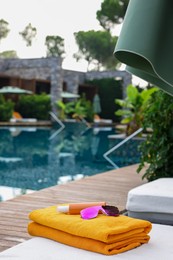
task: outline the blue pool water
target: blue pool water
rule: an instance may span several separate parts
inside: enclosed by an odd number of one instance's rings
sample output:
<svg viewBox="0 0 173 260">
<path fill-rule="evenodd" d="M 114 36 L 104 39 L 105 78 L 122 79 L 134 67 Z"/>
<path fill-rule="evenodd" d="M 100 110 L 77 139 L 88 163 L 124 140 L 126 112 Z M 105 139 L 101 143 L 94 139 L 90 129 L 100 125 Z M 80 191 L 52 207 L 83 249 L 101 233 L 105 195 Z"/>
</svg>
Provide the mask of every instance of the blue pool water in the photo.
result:
<svg viewBox="0 0 173 260">
<path fill-rule="evenodd" d="M 58 128 L 36 128 L 32 127 L 28 128 L 24 127 L 8 128 L 0 128 L 0 200 L 4 200 L 26 193 L 74 180 L 114 169 L 108 161 L 104 159 L 103 154 L 121 140 L 119 139 L 112 140 L 107 137 L 110 135 L 115 134 L 115 128 L 92 128 L 88 129 L 82 124 L 70 123 L 66 125 L 65 129 L 58 133 Z M 133 141 L 130 149 L 123 150 L 111 155 L 112 159 L 119 167 L 121 167 L 139 162 L 139 154 L 137 151 L 138 144 Z"/>
</svg>

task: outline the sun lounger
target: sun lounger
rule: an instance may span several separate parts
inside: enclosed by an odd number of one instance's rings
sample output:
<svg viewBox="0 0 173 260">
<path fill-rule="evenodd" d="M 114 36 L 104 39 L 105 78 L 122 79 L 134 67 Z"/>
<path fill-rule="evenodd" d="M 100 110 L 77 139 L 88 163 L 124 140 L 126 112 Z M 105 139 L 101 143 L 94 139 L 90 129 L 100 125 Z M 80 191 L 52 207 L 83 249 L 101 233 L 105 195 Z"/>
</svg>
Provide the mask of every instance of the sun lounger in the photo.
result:
<svg viewBox="0 0 173 260">
<path fill-rule="evenodd" d="M 74 260 L 78 259 L 87 260 L 100 260 L 104 259 L 115 260 L 146 260 L 153 259 L 162 260 L 173 259 L 173 249 L 172 245 L 173 237 L 173 226 L 154 224 L 150 234 L 151 236 L 150 242 L 134 249 L 125 252 L 117 255 L 108 256 L 80 249 L 62 244 L 45 238 L 36 237 L 29 240 L 9 249 L 4 251 L 0 253 L 0 259 L 9 260 L 13 259 L 22 260 L 38 260 L 42 259 L 57 260 Z"/>
<path fill-rule="evenodd" d="M 19 122 L 37 122 L 37 119 L 33 118 L 27 118 L 17 119 L 14 118 L 10 119 L 10 122 L 14 123 Z"/>
<path fill-rule="evenodd" d="M 94 123 L 97 124 L 103 124 L 108 125 L 106 124 L 111 124 L 114 122 L 110 119 L 94 119 Z"/>
<path fill-rule="evenodd" d="M 173 178 L 161 178 L 154 181 L 144 184 L 129 191 L 128 196 L 126 207 L 126 208 L 128 212 L 128 216 L 133 217 L 139 218 L 151 221 L 151 222 L 161 224 L 168 224 L 173 225 Z"/>
<path fill-rule="evenodd" d="M 105 216 L 104 214 L 99 214 L 99 216 L 91 220 L 83 220 L 79 214 L 75 215 L 71 215 L 62 213 L 57 211 L 57 205 L 54 205 L 46 208 L 42 208 L 32 211 L 29 215 L 30 221 L 28 225 L 28 233 L 33 236 L 48 238 L 64 244 L 102 254 L 108 255 L 112 255 L 124 252 L 146 243 L 150 240 L 150 233 L 152 226 L 150 222 L 143 220 L 136 219 L 121 215 L 116 217 Z"/>
<path fill-rule="evenodd" d="M 20 115 L 21 114 L 17 112 L 13 112 L 13 116 L 10 120 L 10 122 L 14 123 L 19 122 L 37 122 L 37 119 L 35 118 L 24 118 Z"/>
<path fill-rule="evenodd" d="M 96 114 L 94 116 L 94 125 L 109 125 L 113 124 L 113 123 L 112 119 L 106 119 L 100 118 L 100 116 Z"/>
</svg>

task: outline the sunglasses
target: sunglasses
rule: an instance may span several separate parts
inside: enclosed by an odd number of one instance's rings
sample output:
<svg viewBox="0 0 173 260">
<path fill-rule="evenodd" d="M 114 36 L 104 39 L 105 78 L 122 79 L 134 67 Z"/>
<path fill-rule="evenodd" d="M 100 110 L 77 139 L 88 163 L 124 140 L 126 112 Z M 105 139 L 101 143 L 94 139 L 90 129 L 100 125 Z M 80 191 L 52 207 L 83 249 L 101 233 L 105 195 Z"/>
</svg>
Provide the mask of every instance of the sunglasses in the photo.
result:
<svg viewBox="0 0 173 260">
<path fill-rule="evenodd" d="M 119 209 L 117 207 L 113 206 L 105 205 L 107 206 L 94 206 L 86 208 L 80 211 L 80 214 L 82 218 L 88 220 L 86 219 L 91 219 L 97 217 L 99 213 L 101 213 L 108 216 L 119 216 L 120 214 Z"/>
</svg>

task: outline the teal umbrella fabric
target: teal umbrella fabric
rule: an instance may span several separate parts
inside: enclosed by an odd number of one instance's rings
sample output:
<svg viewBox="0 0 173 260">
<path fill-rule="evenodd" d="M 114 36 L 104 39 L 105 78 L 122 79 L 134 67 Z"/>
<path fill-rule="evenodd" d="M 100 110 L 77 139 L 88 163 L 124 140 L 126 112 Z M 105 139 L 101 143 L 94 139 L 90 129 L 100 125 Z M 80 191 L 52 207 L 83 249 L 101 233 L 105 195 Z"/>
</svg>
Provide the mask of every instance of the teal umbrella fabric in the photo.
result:
<svg viewBox="0 0 173 260">
<path fill-rule="evenodd" d="M 0 91 L 1 94 L 32 94 L 33 92 L 31 91 L 16 87 L 10 86 L 5 86 L 1 88 Z"/>
<path fill-rule="evenodd" d="M 157 86 L 173 96 L 173 14 L 173 2 L 166 0 L 130 0 L 124 20 L 121 32 L 116 45 L 114 53 L 116 58 L 121 62 L 127 65 L 126 70 L 131 73 Z"/>
</svg>

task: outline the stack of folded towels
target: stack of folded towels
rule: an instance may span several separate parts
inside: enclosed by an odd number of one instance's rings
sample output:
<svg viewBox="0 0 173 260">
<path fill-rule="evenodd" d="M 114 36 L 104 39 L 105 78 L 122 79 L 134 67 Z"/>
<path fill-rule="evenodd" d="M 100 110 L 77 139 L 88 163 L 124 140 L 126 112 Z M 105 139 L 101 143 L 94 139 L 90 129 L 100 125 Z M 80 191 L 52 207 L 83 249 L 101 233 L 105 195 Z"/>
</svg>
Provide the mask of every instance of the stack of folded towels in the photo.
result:
<svg viewBox="0 0 173 260">
<path fill-rule="evenodd" d="M 47 208 L 34 210 L 29 215 L 29 219 L 33 221 L 28 224 L 28 233 L 33 236 L 37 236 L 46 238 L 51 239 L 64 244 L 78 248 L 87 250 L 107 255 L 111 255 L 121 253 L 139 246 L 149 241 L 150 237 L 148 234 L 152 227 L 151 223 L 148 221 L 136 219 L 121 215 L 117 217 L 100 214 L 94 219 L 86 220 L 82 219 L 80 215 L 71 215 L 63 213 L 57 212 L 57 206 L 52 206 Z"/>
</svg>

